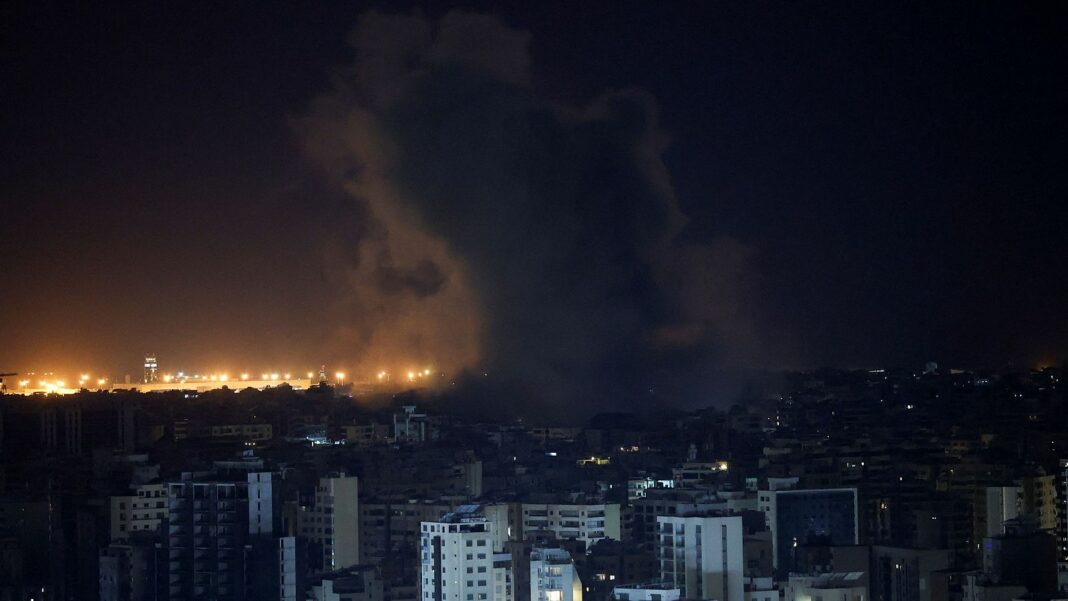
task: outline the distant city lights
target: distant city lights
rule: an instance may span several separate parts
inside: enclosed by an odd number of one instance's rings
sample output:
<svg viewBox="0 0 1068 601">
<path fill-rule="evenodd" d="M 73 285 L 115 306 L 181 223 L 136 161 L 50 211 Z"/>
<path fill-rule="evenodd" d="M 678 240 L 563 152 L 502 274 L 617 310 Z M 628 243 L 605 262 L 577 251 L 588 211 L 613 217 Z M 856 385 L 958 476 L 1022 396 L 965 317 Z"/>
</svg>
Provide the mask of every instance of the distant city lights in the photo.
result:
<svg viewBox="0 0 1068 601">
<path fill-rule="evenodd" d="M 31 377 L 18 380 L 18 386 L 10 391 L 28 395 L 37 394 L 73 394 L 81 390 L 92 388 L 105 391 L 133 389 L 143 391 L 190 390 L 204 391 L 226 387 L 229 382 L 240 381 L 242 386 L 257 388 L 267 388 L 283 384 L 303 388 L 327 382 L 325 367 L 320 371 L 276 371 L 262 372 L 257 380 L 256 375 L 246 371 L 232 375 L 229 371 L 187 372 L 183 371 L 165 372 L 158 367 L 162 364 L 153 357 L 146 357 L 146 363 L 153 363 L 158 372 L 147 371 L 144 376 L 131 381 L 131 376 L 115 379 L 94 374 L 90 371 L 77 371 L 70 377 L 78 382 L 68 388 L 67 379 L 55 376 L 54 372 L 24 372 Z M 394 379 L 392 370 L 383 369 L 367 374 L 363 378 L 344 370 L 334 372 L 334 381 L 330 384 L 338 386 L 353 386 L 357 394 L 373 390 L 373 384 L 385 386 L 395 385 L 400 387 L 420 384 L 433 377 L 446 375 L 430 367 L 411 368 L 400 371 L 404 377 Z"/>
</svg>

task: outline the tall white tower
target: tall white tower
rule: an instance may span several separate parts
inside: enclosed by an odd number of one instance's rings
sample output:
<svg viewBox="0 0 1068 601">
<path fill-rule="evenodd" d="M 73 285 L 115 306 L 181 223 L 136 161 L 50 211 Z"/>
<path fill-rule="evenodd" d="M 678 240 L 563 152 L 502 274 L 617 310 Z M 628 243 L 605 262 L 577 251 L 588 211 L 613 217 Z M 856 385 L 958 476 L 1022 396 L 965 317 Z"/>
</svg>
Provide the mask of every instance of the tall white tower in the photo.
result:
<svg viewBox="0 0 1068 601">
<path fill-rule="evenodd" d="M 530 601 L 582 601 L 583 586 L 570 554 L 565 549 L 545 548 L 536 548 L 531 551 L 530 572 Z"/>
<path fill-rule="evenodd" d="M 360 564 L 359 550 L 359 524 L 358 481 L 356 477 L 341 475 L 342 476 L 320 478 L 316 491 L 315 505 L 301 511 L 301 533 L 308 539 L 322 544 L 323 560 L 323 569 L 334 571 Z"/>
<path fill-rule="evenodd" d="M 497 539 L 496 522 L 487 519 L 478 505 L 465 505 L 445 515 L 438 522 L 421 522 L 421 558 L 420 601 L 510 601 L 514 599 L 511 557 L 508 553 L 495 553 L 494 544 Z"/>
<path fill-rule="evenodd" d="M 743 530 L 742 517 L 738 515 L 718 515 L 711 514 L 688 516 L 657 516 L 660 544 L 661 579 L 673 584 L 682 591 L 682 597 L 688 599 L 715 599 L 721 601 L 743 601 L 746 597 L 744 587 Z"/>
</svg>

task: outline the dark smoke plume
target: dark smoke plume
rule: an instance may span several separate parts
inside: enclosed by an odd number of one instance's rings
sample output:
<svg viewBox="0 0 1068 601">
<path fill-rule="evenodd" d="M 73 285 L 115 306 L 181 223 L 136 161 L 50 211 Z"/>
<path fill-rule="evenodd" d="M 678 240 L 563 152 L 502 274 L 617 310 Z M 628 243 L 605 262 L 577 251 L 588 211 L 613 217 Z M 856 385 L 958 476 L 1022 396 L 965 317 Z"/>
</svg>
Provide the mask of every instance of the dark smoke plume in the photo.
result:
<svg viewBox="0 0 1068 601">
<path fill-rule="evenodd" d="M 657 106 L 651 95 L 635 89 L 608 92 L 583 107 L 562 106 L 541 98 L 529 85 L 528 35 L 487 16 L 453 11 L 434 23 L 420 16 L 392 16 L 369 12 L 351 36 L 356 62 L 336 74 L 334 90 L 318 99 L 298 123 L 310 153 L 360 204 L 374 222 L 338 263 L 346 285 L 342 338 L 371 370 L 376 362 L 427 361 L 452 373 L 491 374 L 503 401 L 578 412 L 627 406 L 653 399 L 713 403 L 712 398 L 690 398 L 710 389 L 718 371 L 751 364 L 762 348 L 750 310 L 759 281 L 752 272 L 752 249 L 728 237 L 700 246 L 678 241 L 686 225 L 661 156 L 668 140 L 658 123 Z"/>
</svg>

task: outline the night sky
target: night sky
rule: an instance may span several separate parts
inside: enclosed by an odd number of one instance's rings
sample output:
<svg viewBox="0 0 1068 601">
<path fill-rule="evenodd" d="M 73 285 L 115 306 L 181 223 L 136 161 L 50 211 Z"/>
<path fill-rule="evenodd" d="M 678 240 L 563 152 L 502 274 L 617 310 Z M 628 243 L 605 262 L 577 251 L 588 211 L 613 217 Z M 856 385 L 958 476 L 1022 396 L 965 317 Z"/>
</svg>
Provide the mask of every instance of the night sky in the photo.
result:
<svg viewBox="0 0 1068 601">
<path fill-rule="evenodd" d="M 755 369 L 907 366 L 994 367 L 1062 362 L 1068 352 L 1068 168 L 1068 19 L 1050 3 L 586 3 L 446 4 L 430 3 L 148 3 L 104 5 L 36 2 L 4 6 L 0 254 L 0 371 L 73 370 L 136 375 L 144 352 L 157 352 L 165 369 L 309 369 L 323 362 L 367 373 L 416 365 L 499 377 L 530 398 L 606 405 L 656 394 L 705 399 L 733 374 Z"/>
</svg>

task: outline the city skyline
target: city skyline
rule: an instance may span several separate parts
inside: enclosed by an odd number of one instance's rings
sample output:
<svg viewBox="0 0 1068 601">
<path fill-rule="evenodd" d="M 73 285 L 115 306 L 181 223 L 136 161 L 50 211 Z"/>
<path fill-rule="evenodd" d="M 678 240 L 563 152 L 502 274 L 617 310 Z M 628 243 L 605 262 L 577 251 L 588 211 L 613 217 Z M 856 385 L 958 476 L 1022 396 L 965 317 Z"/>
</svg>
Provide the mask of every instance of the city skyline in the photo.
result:
<svg viewBox="0 0 1068 601">
<path fill-rule="evenodd" d="M 1068 257 L 1062 112 L 1067 87 L 1060 14 L 1048 7 L 695 5 L 600 7 L 356 3 L 266 7 L 237 3 L 224 7 L 13 7 L 6 106 L 2 190 L 8 210 L 0 221 L 0 269 L 5 279 L 0 315 L 0 371 L 126 374 L 148 349 L 195 370 L 331 364 L 359 374 L 429 365 L 451 374 L 491 372 L 508 395 L 551 407 L 620 405 L 733 399 L 752 373 L 833 365 L 852 368 L 921 367 L 927 360 L 965 369 L 1059 365 L 1065 361 L 1068 326 L 1058 315 L 1068 296 L 1059 268 Z"/>
</svg>

